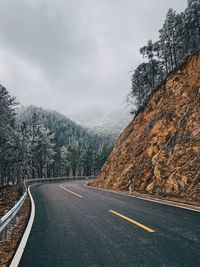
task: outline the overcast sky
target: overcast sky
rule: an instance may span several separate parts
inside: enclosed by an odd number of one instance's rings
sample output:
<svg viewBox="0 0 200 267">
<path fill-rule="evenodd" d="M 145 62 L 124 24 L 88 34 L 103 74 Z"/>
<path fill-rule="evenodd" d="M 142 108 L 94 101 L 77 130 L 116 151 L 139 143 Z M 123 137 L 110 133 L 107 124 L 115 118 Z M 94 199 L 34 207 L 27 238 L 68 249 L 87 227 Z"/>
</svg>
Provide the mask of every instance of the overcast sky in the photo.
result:
<svg viewBox="0 0 200 267">
<path fill-rule="evenodd" d="M 32 104 L 51 109 L 55 109 L 72 118 L 74 113 L 82 113 L 86 110 L 91 110 L 96 107 L 107 112 L 125 107 L 124 101 L 130 89 L 130 70 L 133 70 L 142 59 L 138 51 L 141 46 L 145 45 L 148 39 L 156 39 L 168 8 L 172 7 L 179 12 L 185 9 L 188 0 L 58 0 L 0 0 L 0 81 L 23 105 Z"/>
</svg>

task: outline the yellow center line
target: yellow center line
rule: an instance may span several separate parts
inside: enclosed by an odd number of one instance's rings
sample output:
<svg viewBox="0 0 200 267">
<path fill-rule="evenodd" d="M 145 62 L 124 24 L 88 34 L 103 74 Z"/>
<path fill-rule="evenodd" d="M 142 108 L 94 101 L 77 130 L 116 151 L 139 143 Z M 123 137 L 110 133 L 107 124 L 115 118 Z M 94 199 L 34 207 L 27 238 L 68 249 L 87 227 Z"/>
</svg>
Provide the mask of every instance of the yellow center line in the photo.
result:
<svg viewBox="0 0 200 267">
<path fill-rule="evenodd" d="M 134 220 L 119 213 L 113 210 L 109 210 L 110 212 L 130 222 L 138 226 L 151 233 L 153 233 L 156 231 L 152 229 Z"/>
<path fill-rule="evenodd" d="M 59 186 L 64 190 L 80 198 L 82 198 L 82 196 L 65 188 L 65 187 L 60 184 Z"/>
</svg>

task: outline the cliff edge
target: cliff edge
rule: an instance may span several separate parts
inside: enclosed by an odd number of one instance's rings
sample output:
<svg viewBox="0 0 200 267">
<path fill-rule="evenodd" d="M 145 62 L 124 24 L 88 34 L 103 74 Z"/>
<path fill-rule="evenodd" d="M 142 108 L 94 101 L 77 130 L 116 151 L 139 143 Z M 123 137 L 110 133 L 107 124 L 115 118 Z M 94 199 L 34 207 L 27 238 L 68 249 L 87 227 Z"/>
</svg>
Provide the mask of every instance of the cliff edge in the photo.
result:
<svg viewBox="0 0 200 267">
<path fill-rule="evenodd" d="M 117 190 L 127 190 L 128 179 L 132 178 L 132 184 L 133 190 L 138 192 L 155 194 L 165 196 L 176 196 L 194 200 L 200 203 L 200 53 L 198 53 L 188 59 L 186 63 L 178 70 L 169 76 L 153 95 L 146 106 L 128 126 L 121 135 L 108 159 L 102 168 L 100 173 L 92 185 Z"/>
</svg>

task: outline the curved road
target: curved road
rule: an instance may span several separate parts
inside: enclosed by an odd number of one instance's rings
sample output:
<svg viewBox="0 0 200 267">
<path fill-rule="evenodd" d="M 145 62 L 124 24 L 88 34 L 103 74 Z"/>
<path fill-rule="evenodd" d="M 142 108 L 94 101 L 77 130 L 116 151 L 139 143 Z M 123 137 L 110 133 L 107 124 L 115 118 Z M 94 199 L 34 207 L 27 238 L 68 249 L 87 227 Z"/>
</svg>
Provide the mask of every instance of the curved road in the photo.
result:
<svg viewBox="0 0 200 267">
<path fill-rule="evenodd" d="M 83 187 L 81 181 L 69 181 L 61 184 L 57 183 L 34 186 L 31 190 L 36 206 L 36 214 L 32 230 L 19 266 L 22 267 L 93 267 L 104 266 L 108 267 L 117 266 L 148 266 L 159 267 L 163 266 L 181 267 L 185 266 L 196 267 L 200 266 L 200 213 L 160 204 L 132 198 L 117 194 L 86 187 Z"/>
</svg>

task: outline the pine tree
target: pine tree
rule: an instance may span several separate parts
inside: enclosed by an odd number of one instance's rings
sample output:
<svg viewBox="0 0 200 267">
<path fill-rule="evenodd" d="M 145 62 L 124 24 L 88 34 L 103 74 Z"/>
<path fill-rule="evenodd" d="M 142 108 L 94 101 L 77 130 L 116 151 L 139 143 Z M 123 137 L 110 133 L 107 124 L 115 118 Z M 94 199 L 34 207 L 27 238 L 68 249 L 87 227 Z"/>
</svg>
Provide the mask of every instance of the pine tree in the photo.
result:
<svg viewBox="0 0 200 267">
<path fill-rule="evenodd" d="M 162 27 L 159 31 L 159 40 L 153 43 L 150 39 L 147 44 L 147 45 L 141 48 L 140 52 L 144 57 L 148 59 L 148 62 L 141 63 L 134 72 L 132 76 L 132 86 L 129 99 L 131 98 L 135 110 L 134 114 L 147 103 L 149 96 L 153 93 L 155 89 L 164 79 L 169 73 L 183 63 L 187 56 L 188 56 L 200 49 L 200 0 L 188 0 L 188 6 L 185 11 L 178 15 L 173 9 L 169 9 L 166 15 L 166 18 Z"/>
</svg>

